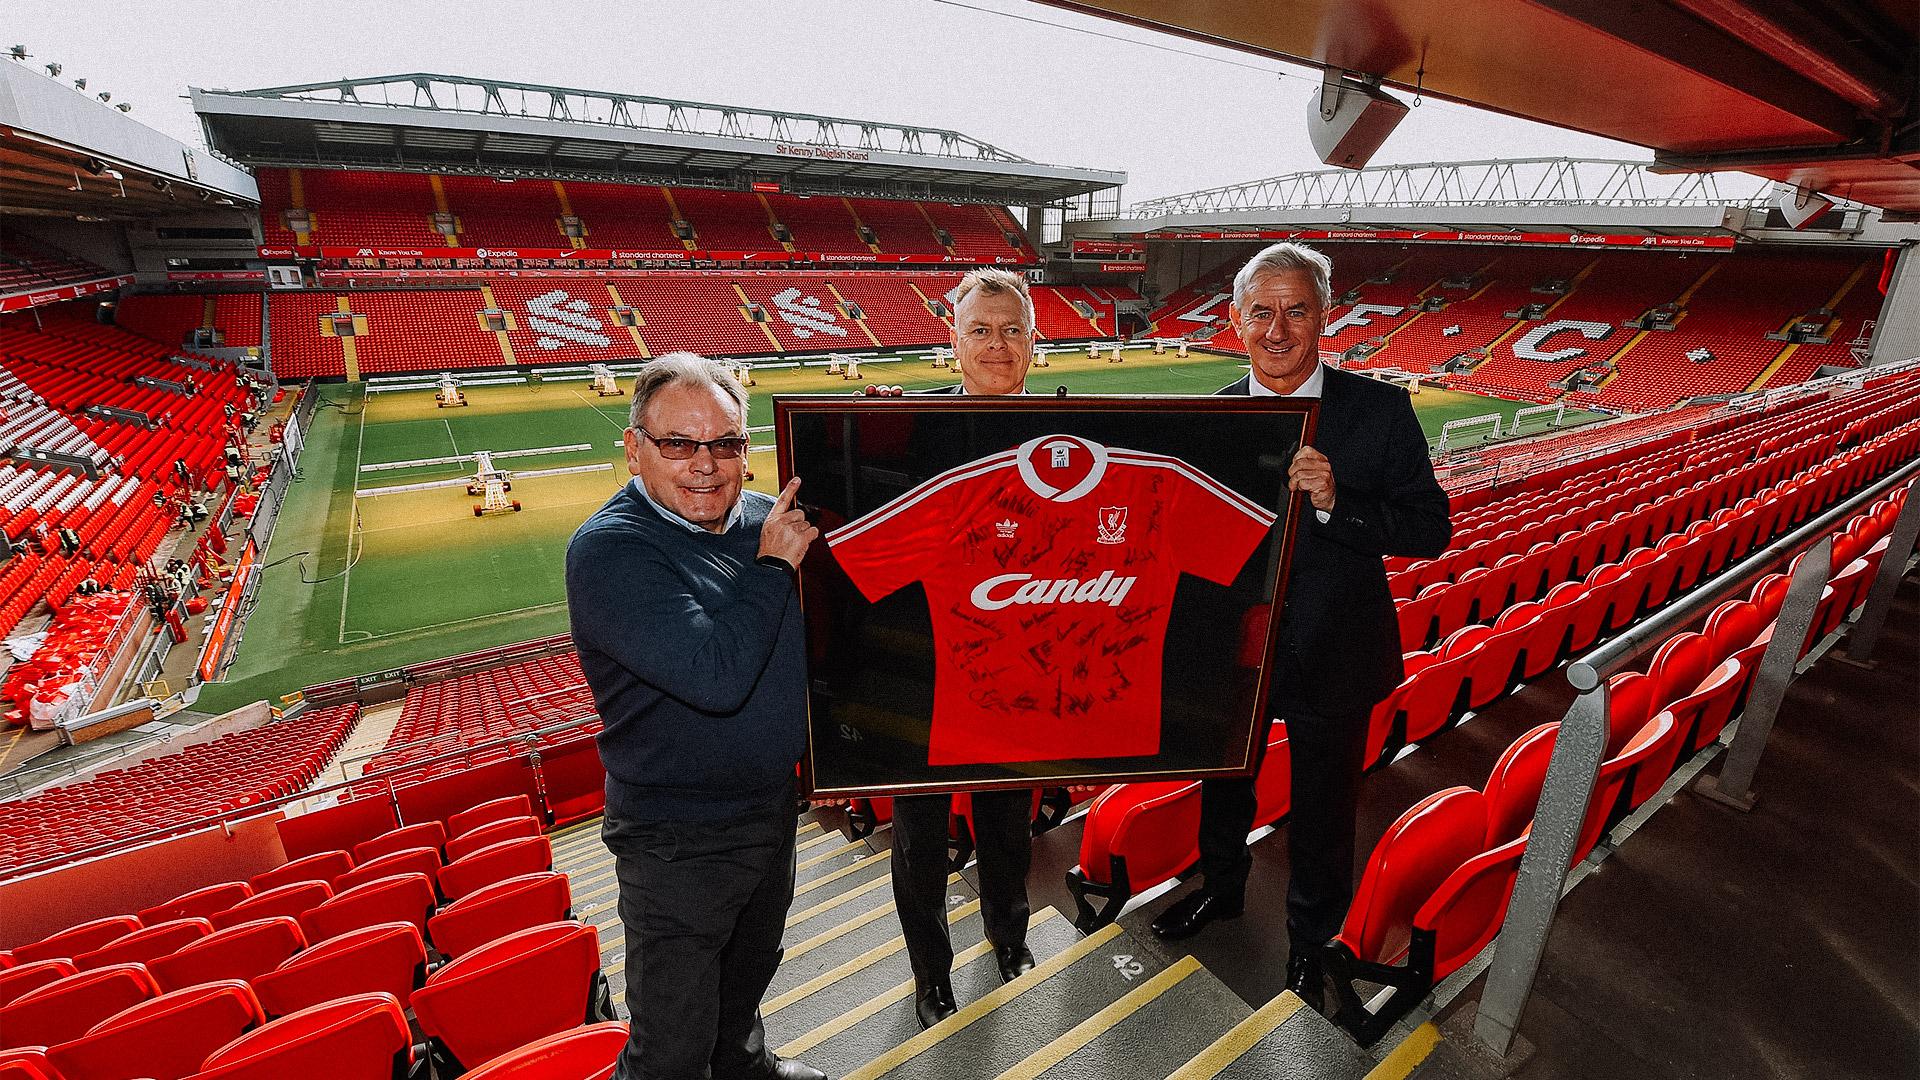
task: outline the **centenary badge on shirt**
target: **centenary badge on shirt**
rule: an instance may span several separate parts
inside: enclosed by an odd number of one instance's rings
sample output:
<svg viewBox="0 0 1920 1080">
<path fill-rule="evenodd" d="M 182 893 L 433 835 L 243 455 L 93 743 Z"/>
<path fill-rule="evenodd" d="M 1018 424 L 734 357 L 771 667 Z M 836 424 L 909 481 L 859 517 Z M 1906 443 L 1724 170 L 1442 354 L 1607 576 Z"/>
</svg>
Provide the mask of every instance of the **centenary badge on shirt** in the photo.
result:
<svg viewBox="0 0 1920 1080">
<path fill-rule="evenodd" d="M 1047 435 L 947 471 L 825 537 L 837 561 L 871 603 L 918 581 L 927 595 L 936 645 L 934 711 L 929 741 L 930 766 L 1151 755 L 1160 752 L 1162 654 L 1175 591 L 1182 573 L 1229 585 L 1274 524 L 1275 515 L 1177 458 L 1106 446 L 1073 435 Z"/>
</svg>

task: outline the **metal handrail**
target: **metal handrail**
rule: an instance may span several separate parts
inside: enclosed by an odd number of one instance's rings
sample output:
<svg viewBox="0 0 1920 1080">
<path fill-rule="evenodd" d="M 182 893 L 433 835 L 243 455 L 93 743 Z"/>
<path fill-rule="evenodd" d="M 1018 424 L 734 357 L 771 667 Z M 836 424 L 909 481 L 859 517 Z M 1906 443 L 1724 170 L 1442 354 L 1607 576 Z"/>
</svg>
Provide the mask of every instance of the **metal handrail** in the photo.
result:
<svg viewBox="0 0 1920 1080">
<path fill-rule="evenodd" d="M 442 762 L 470 756 L 476 752 L 530 741 L 535 771 L 539 769 L 540 737 L 581 728 L 600 719 L 596 712 L 556 724 L 502 736 L 456 750 L 345 780 L 174 825 L 167 826 L 0 871 L 0 882 L 15 880 L 44 871 L 81 862 L 157 840 L 257 817 L 291 804 L 370 782 L 386 781 L 389 801 L 395 798 L 393 782 L 396 777 Z"/>
<path fill-rule="evenodd" d="M 1759 703 L 1767 695 L 1775 708 L 1808 631 L 1821 591 L 1831 573 L 1831 538 L 1835 527 L 1905 482 L 1920 492 L 1920 457 L 1898 466 L 1692 591 L 1663 611 L 1572 661 L 1567 678 L 1579 693 L 1561 723 L 1504 924 L 1496 940 L 1475 1026 L 1475 1037 L 1498 1054 L 1507 1053 L 1531 993 L 1602 762 L 1608 730 L 1608 677 L 1657 646 L 1665 636 L 1727 599 L 1782 562 L 1809 550 L 1792 580 L 1760 671 L 1780 685 L 1768 688 L 1757 678 L 1741 728 L 1743 741 L 1764 740 L 1773 719 Z M 1889 550 L 1879 573 L 1901 574 L 1906 559 Z M 1910 494 L 1903 516 L 1920 514 L 1920 495 Z M 1756 730 L 1748 733 L 1746 725 L 1757 720 Z"/>
</svg>

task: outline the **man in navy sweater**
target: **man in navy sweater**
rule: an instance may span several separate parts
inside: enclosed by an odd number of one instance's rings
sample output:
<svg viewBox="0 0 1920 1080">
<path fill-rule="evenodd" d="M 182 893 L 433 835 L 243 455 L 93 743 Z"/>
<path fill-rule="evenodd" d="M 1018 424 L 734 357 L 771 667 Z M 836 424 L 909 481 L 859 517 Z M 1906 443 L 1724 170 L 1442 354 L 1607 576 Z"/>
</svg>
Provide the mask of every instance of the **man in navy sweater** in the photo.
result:
<svg viewBox="0 0 1920 1080">
<path fill-rule="evenodd" d="M 634 479 L 577 530 L 568 549 L 566 575 L 572 635 L 604 724 L 598 747 L 607 773 L 604 840 L 615 856 L 625 940 L 631 1036 L 614 1073 L 619 1080 L 825 1080 L 824 1074 L 797 1061 L 778 1059 L 766 1045 L 758 1005 L 782 957 L 781 939 L 794 888 L 795 767 L 805 740 L 806 651 L 793 573 L 818 532 L 794 506 L 797 478 L 775 499 L 742 490 L 747 450 L 746 392 L 714 361 L 681 352 L 651 360 L 637 376 L 624 452 Z"/>
</svg>

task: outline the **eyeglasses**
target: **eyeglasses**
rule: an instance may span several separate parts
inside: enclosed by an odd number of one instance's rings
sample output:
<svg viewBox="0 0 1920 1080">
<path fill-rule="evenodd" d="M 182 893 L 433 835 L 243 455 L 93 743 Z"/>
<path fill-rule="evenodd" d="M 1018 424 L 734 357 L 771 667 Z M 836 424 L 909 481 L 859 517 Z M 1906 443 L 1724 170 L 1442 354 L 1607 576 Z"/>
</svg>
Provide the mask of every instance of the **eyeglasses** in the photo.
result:
<svg viewBox="0 0 1920 1080">
<path fill-rule="evenodd" d="M 671 460 L 681 460 L 693 458 L 701 448 L 707 449 L 715 459 L 735 459 L 745 455 L 750 439 L 739 436 L 731 436 L 705 441 L 679 437 L 656 438 L 642 428 L 634 428 L 643 436 L 654 444 L 663 458 Z"/>
</svg>

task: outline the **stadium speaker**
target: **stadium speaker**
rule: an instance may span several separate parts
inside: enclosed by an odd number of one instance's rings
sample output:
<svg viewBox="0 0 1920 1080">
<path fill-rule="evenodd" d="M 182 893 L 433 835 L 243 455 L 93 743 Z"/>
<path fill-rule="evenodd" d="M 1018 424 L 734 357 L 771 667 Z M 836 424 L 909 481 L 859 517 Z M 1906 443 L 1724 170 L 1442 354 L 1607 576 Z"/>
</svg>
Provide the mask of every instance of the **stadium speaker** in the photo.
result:
<svg viewBox="0 0 1920 1080">
<path fill-rule="evenodd" d="M 1409 111 L 1405 104 L 1373 87 L 1349 79 L 1335 71 L 1329 71 L 1321 87 L 1310 96 L 1308 118 L 1309 135 L 1317 155 L 1325 164 L 1350 169 L 1363 168 Z"/>
<path fill-rule="evenodd" d="M 1808 189 L 1788 184 L 1775 184 L 1772 197 L 1773 205 L 1780 210 L 1788 225 L 1794 229 L 1801 229 L 1832 207 L 1831 201 Z"/>
</svg>

